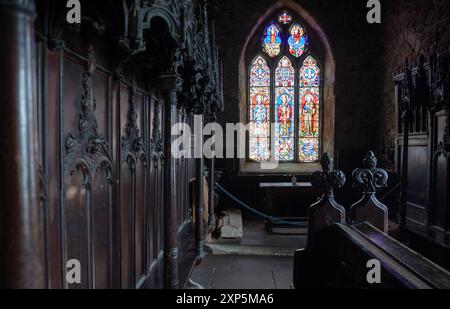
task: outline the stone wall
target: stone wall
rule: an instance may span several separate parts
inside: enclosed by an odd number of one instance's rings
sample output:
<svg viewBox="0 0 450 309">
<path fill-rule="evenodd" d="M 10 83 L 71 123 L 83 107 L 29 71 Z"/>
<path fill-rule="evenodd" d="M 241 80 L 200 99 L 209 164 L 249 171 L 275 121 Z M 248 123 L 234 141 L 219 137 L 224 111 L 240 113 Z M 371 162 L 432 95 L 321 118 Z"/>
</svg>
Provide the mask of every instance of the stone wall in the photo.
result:
<svg viewBox="0 0 450 309">
<path fill-rule="evenodd" d="M 394 75 L 405 63 L 407 58 L 410 62 L 422 55 L 428 58 L 433 51 L 434 46 L 433 42 L 435 35 L 437 29 L 440 34 L 440 48 L 441 52 L 450 52 L 450 0 L 396 0 L 383 2 L 385 16 L 383 22 L 384 27 L 383 74 L 383 86 L 382 103 L 383 109 L 382 130 L 380 136 L 380 141 L 386 152 L 391 153 L 394 151 L 395 143 L 395 127 L 396 119 L 394 101 L 394 85 L 392 81 Z"/>
</svg>

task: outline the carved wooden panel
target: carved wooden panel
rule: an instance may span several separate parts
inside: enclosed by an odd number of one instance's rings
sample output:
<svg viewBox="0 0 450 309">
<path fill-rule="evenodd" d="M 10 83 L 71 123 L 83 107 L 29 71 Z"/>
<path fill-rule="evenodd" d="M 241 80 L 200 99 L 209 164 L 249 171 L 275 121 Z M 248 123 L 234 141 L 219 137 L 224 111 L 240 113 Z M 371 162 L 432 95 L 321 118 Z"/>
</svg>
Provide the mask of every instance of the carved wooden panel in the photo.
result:
<svg viewBox="0 0 450 309">
<path fill-rule="evenodd" d="M 408 153 L 408 208 L 408 218 L 423 225 L 427 225 L 427 211 L 429 207 L 430 169 L 430 163 L 428 142 L 426 139 L 418 138 L 417 139 L 411 138 Z"/>
<path fill-rule="evenodd" d="M 445 153 L 440 153 L 436 155 L 435 172 L 435 186 L 433 194 L 434 198 L 434 219 L 433 224 L 443 229 L 448 229 L 449 219 L 449 205 L 448 201 L 449 183 L 449 163 L 448 158 Z"/>
<path fill-rule="evenodd" d="M 407 214 L 408 224 L 411 223 L 417 225 L 426 226 L 428 219 L 430 184 L 430 178 L 431 164 L 429 140 L 429 136 L 427 135 L 418 134 L 410 136 L 408 150 L 408 186 L 407 193 L 408 203 Z M 397 141 L 397 170 L 400 175 L 401 173 L 403 146 L 403 141 L 400 137 Z"/>
<path fill-rule="evenodd" d="M 128 288 L 131 286 L 132 264 L 132 258 L 131 254 L 132 248 L 132 229 L 131 222 L 132 218 L 133 198 L 134 185 L 132 182 L 134 172 L 131 169 L 128 162 L 123 162 L 121 166 L 121 184 L 120 189 L 121 193 L 120 210 L 120 248 L 121 256 L 120 254 L 121 262 L 121 282 L 122 288 Z"/>
<path fill-rule="evenodd" d="M 61 78 L 60 65 L 60 52 L 49 52 L 40 59 L 43 65 L 42 74 L 46 73 L 47 79 L 43 81 L 44 93 L 42 104 L 43 104 L 43 111 L 47 126 L 44 138 L 45 142 L 44 148 L 46 153 L 44 158 L 47 165 L 47 200 L 48 216 L 47 220 L 48 224 L 47 232 L 48 246 L 48 268 L 49 287 L 56 288 L 61 288 L 63 285 L 62 271 L 63 267 L 61 263 L 62 259 L 61 224 L 61 207 L 64 196 L 61 195 L 62 189 L 61 170 L 62 150 L 64 141 L 62 140 L 60 130 L 61 123 L 60 116 L 60 89 L 59 87 Z"/>
<path fill-rule="evenodd" d="M 70 173 L 67 179 L 67 186 L 65 192 L 65 204 L 63 214 L 64 237 L 63 242 L 65 253 L 64 258 L 65 263 L 75 259 L 79 261 L 81 265 L 81 284 L 70 284 L 66 283 L 66 287 L 71 288 L 90 288 L 89 284 L 90 280 L 89 275 L 89 242 L 90 233 L 89 229 L 90 217 L 90 207 L 89 202 L 90 188 L 88 171 L 86 167 L 78 163 Z"/>
<path fill-rule="evenodd" d="M 147 174 L 147 161 L 145 155 L 142 155 L 138 161 L 136 175 L 136 215 L 135 232 L 136 238 L 135 242 L 136 246 L 135 250 L 136 266 L 136 284 L 144 277 L 146 272 L 145 257 L 145 248 L 146 244 L 145 231 L 145 210 L 147 206 L 146 189 L 148 172 Z"/>
<path fill-rule="evenodd" d="M 437 227 L 446 231 L 450 231 L 450 209 L 448 197 L 450 189 L 450 167 L 448 147 L 445 143 L 447 138 L 446 136 L 448 121 L 448 112 L 443 111 L 436 113 L 435 120 L 435 136 L 437 148 L 435 152 L 432 171 L 432 182 L 433 186 L 432 199 L 432 209 L 431 214 L 432 218 L 431 223 Z"/>
<path fill-rule="evenodd" d="M 112 175 L 106 163 L 97 168 L 93 177 L 92 192 L 92 236 L 93 258 L 93 287 L 99 289 L 112 288 L 112 224 L 113 220 L 112 215 L 111 201 Z"/>
<path fill-rule="evenodd" d="M 141 18 L 146 17 L 146 28 L 155 12 L 150 10 L 151 5 L 146 4 L 141 8 L 150 14 L 135 14 L 134 10 L 122 12 L 127 7 L 109 5 L 97 0 L 92 0 L 84 6 L 82 26 L 66 27 L 64 6 L 54 1 L 39 6 L 37 27 L 45 24 L 37 35 L 41 41 L 38 50 L 37 76 L 39 127 L 42 174 L 42 203 L 47 245 L 48 284 L 49 288 L 103 288 L 116 287 L 134 288 L 145 282 L 160 287 L 162 283 L 164 236 L 164 200 L 172 192 L 164 192 L 164 171 L 167 154 L 164 153 L 163 125 L 165 120 L 161 90 L 153 83 L 161 73 L 148 70 L 154 62 L 172 67 L 158 69 L 178 69 L 184 58 L 202 57 L 204 61 L 212 55 L 207 49 L 195 52 L 193 36 L 196 28 L 191 1 L 187 1 L 182 11 L 179 1 L 162 1 L 159 5 L 170 30 L 177 31 L 176 38 L 186 38 L 187 50 L 178 49 L 174 60 L 171 52 L 150 50 L 136 56 L 133 44 L 129 46 L 131 53 L 127 53 L 126 42 L 135 42 L 134 34 L 144 38 L 143 33 L 135 33 L 133 29 L 143 30 Z M 179 160 L 177 168 L 178 218 L 175 229 L 183 225 L 189 218 L 189 195 L 188 184 L 194 173 L 194 160 Z M 76 259 L 81 262 L 82 284 L 66 284 L 66 261 Z M 205 61 L 199 64 L 199 77 L 218 75 L 217 61 Z M 187 75 L 184 92 L 180 97 L 189 104 L 193 98 L 191 80 Z M 155 44 L 172 46 L 173 40 L 168 44 L 160 36 Z M 121 24 L 128 25 L 129 29 L 119 29 Z M 206 46 L 208 34 L 201 43 Z M 180 120 L 185 120 L 186 114 L 180 114 Z M 119 41 L 125 52 L 117 47 Z M 99 5 L 105 10 L 98 11 Z M 209 86 L 214 90 L 221 88 Z"/>
</svg>

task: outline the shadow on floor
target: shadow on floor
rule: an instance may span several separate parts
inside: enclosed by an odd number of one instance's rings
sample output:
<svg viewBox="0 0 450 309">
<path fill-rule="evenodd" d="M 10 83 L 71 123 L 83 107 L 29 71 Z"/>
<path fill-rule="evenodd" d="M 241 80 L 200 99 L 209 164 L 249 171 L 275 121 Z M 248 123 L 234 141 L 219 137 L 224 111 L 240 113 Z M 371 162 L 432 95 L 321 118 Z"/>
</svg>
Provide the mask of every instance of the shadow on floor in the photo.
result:
<svg viewBox="0 0 450 309">
<path fill-rule="evenodd" d="M 296 250 L 306 247 L 307 234 L 296 235 L 288 234 L 266 234 L 264 221 L 253 219 L 244 219 L 244 231 L 242 240 L 214 240 L 209 245 L 210 253 L 194 271 L 191 279 L 206 289 L 289 289 L 292 283 L 293 269 L 293 255 Z"/>
<path fill-rule="evenodd" d="M 205 258 L 201 265 L 196 268 L 191 278 L 206 289 L 289 289 L 292 282 L 293 268 L 293 261 L 292 257 L 276 257 L 221 255 L 210 255 Z"/>
</svg>

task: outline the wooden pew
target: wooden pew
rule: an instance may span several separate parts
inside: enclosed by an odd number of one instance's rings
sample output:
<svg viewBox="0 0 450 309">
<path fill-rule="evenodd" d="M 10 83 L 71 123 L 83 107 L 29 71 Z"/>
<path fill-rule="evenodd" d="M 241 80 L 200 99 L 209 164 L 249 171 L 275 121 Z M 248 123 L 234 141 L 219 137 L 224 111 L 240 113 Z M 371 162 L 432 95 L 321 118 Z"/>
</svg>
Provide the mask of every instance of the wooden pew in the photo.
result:
<svg viewBox="0 0 450 309">
<path fill-rule="evenodd" d="M 386 210 L 377 200 L 369 202 L 371 204 L 361 203 L 364 215 L 361 220 L 355 220 L 355 213 L 358 210 L 353 207 L 353 213 L 348 220 L 349 225 L 342 221 L 342 216 L 336 216 L 337 211 L 346 218 L 345 209 L 336 206 L 333 196 L 333 190 L 342 187 L 344 179 L 340 171 L 334 171 L 330 157 L 326 154 L 322 163 L 325 172 L 315 174 L 314 178 L 323 180 L 315 183 L 324 189 L 324 194 L 322 201 L 326 199 L 327 203 L 313 205 L 310 210 L 310 232 L 307 249 L 296 251 L 294 265 L 294 288 L 340 288 L 411 289 L 450 289 L 450 273 L 425 258 L 384 233 L 384 229 L 387 212 L 374 210 Z M 367 262 L 375 260 L 379 262 L 381 283 L 369 283 L 368 274 L 374 267 Z M 341 182 L 330 175 L 338 175 Z M 374 191 L 369 194 L 374 198 Z M 378 177 L 367 177 L 372 180 Z M 372 171 L 376 170 L 373 165 Z M 380 229 L 374 226 L 378 225 Z"/>
</svg>

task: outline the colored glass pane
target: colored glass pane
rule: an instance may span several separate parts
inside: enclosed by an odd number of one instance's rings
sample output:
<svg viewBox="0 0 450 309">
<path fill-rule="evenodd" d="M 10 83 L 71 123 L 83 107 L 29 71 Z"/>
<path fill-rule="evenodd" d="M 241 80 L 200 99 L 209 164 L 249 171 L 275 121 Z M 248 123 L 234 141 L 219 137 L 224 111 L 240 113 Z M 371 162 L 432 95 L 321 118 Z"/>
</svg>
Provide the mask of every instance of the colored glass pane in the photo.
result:
<svg viewBox="0 0 450 309">
<path fill-rule="evenodd" d="M 304 61 L 299 73 L 300 77 L 299 83 L 300 87 L 299 92 L 299 139 L 299 158 L 301 162 L 317 162 L 319 159 L 320 133 L 320 76 L 321 72 L 316 60 L 312 56 L 308 56 Z"/>
<path fill-rule="evenodd" d="M 264 37 L 264 41 L 263 44 L 264 48 L 264 52 L 271 57 L 275 57 L 278 56 L 281 50 L 281 46 L 282 42 L 281 34 L 278 28 L 275 24 L 272 24 L 267 27 Z"/>
<path fill-rule="evenodd" d="M 269 87 L 270 85 L 270 70 L 265 59 L 263 57 L 259 56 L 253 63 L 250 70 L 250 86 L 265 87 Z"/>
<path fill-rule="evenodd" d="M 289 13 L 285 12 L 283 12 L 279 17 L 279 21 L 281 24 L 285 24 L 285 25 L 290 23 L 292 21 L 292 17 Z"/>
<path fill-rule="evenodd" d="M 276 130 L 275 135 L 275 139 L 276 159 L 282 161 L 287 161 L 294 160 L 294 118 L 295 114 L 294 109 L 294 87 L 277 87 L 276 89 L 275 120 L 276 118 L 275 125 Z"/>
<path fill-rule="evenodd" d="M 306 163 L 310 163 L 317 162 L 319 159 L 319 139 L 317 138 L 303 138 L 301 139 L 300 140 L 300 152 L 299 157 L 300 161 Z"/>
<path fill-rule="evenodd" d="M 250 159 L 259 162 L 268 161 L 270 157 L 270 139 L 268 138 L 251 138 L 250 141 L 250 149 L 249 147 L 250 153 Z"/>
<path fill-rule="evenodd" d="M 299 111 L 300 119 L 300 137 L 319 137 L 319 127 L 320 103 L 319 88 L 315 87 L 316 88 L 300 88 L 300 113 Z"/>
<path fill-rule="evenodd" d="M 303 65 L 301 69 L 300 70 L 300 86 L 309 87 L 319 87 L 320 85 L 320 73 L 321 75 L 320 69 L 317 64 L 317 62 L 312 56 L 308 56 L 303 63 Z"/>
<path fill-rule="evenodd" d="M 297 24 L 294 24 L 291 29 L 290 32 L 290 36 L 288 40 L 289 47 L 289 51 L 293 56 L 298 57 L 302 56 L 305 53 L 308 39 L 304 29 L 301 25 Z"/>
<path fill-rule="evenodd" d="M 278 66 L 276 70 L 275 81 L 275 85 L 278 87 L 292 87 L 294 86 L 295 78 L 295 71 L 290 60 L 285 55 L 280 61 Z"/>
<path fill-rule="evenodd" d="M 250 159 L 257 161 L 264 161 L 269 160 L 270 156 L 269 145 L 270 147 L 270 114 L 271 116 L 270 107 L 270 87 L 251 87 L 250 90 Z"/>
</svg>

